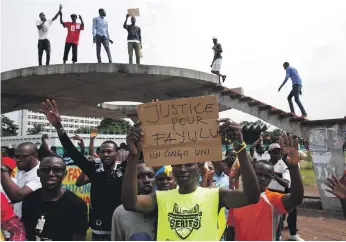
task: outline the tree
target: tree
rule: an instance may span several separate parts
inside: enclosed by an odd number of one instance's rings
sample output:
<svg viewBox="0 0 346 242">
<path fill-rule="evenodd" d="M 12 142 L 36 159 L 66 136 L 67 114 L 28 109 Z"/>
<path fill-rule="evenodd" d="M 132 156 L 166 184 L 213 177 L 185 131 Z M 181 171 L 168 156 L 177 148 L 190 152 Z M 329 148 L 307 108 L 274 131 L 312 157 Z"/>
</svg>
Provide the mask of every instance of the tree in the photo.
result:
<svg viewBox="0 0 346 242">
<path fill-rule="evenodd" d="M 77 129 L 73 132 L 76 134 L 89 134 L 91 132 L 91 128 L 89 127 L 82 127 Z"/>
<path fill-rule="evenodd" d="M 8 136 L 16 136 L 18 134 L 17 131 L 19 129 L 18 125 L 15 124 L 14 121 L 3 115 L 1 115 L 2 131 L 2 135 L 3 137 Z"/>
<path fill-rule="evenodd" d="M 283 135 L 283 131 L 280 129 L 276 129 L 272 131 L 270 135 L 272 142 L 278 142 L 278 137 L 282 135 Z"/>
<path fill-rule="evenodd" d="M 127 121 L 123 119 L 113 118 L 104 118 L 101 122 L 99 126 L 97 128 L 100 133 L 117 134 L 126 134 L 130 131 L 131 127 L 131 124 Z"/>
<path fill-rule="evenodd" d="M 27 131 L 27 134 L 30 135 L 34 135 L 39 134 L 44 131 L 44 127 L 43 124 L 33 124 L 33 128 L 29 128 Z"/>
</svg>

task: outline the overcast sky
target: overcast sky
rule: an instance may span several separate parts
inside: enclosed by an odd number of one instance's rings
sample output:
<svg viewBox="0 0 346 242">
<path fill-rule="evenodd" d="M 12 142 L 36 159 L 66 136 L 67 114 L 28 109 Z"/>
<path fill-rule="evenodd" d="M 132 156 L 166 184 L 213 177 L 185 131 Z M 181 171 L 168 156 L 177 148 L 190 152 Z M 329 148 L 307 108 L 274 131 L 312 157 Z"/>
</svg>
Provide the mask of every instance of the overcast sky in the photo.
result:
<svg viewBox="0 0 346 242">
<path fill-rule="evenodd" d="M 58 4 L 63 3 L 64 20 L 69 21 L 69 14 L 74 13 L 82 15 L 85 23 L 85 31 L 81 33 L 78 55 L 79 63 L 96 62 L 95 48 L 92 44 L 92 36 L 91 32 L 92 18 L 98 15 L 98 8 L 106 9 L 110 34 L 115 43 L 111 47 L 113 62 L 127 63 L 128 59 L 126 40 L 127 33 L 122 27 L 128 8 L 140 8 L 141 15 L 136 22 L 142 28 L 144 64 L 171 66 L 189 68 L 209 72 L 212 59 L 212 36 L 217 36 L 224 49 L 223 72 L 228 76 L 225 85 L 229 87 L 244 87 L 245 94 L 289 112 L 286 98 L 291 88 L 290 80 L 279 94 L 277 90 L 286 75 L 282 65 L 285 60 L 298 70 L 303 82 L 303 92 L 302 101 L 310 119 L 335 118 L 345 117 L 346 110 L 346 1 L 342 0 L 309 1 L 305 0 L 292 1 L 266 0 L 211 1 L 173 0 L 118 0 L 106 1 L 70 0 L 66 1 L 46 0 L 37 1 L 25 0 L 2 0 L 1 57 L 3 71 L 37 65 L 37 43 L 38 35 L 35 23 L 40 12 L 44 11 L 48 18 L 52 18 L 58 10 Z M 57 19 L 50 31 L 50 38 L 52 49 L 51 64 L 61 64 L 66 33 Z M 220 116 L 230 116 L 235 120 L 257 120 L 236 111 L 227 111 Z M 104 62 L 106 56 L 102 48 Z"/>
</svg>

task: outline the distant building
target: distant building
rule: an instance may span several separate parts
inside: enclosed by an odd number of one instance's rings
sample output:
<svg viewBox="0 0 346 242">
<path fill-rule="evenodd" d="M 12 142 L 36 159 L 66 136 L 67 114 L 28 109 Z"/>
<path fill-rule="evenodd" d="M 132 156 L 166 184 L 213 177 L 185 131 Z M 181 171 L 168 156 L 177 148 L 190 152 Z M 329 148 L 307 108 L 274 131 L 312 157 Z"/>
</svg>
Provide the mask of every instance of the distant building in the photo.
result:
<svg viewBox="0 0 346 242">
<path fill-rule="evenodd" d="M 45 116 L 45 115 L 40 113 L 27 110 L 21 110 L 14 113 L 11 117 L 17 117 L 12 120 L 18 125 L 19 128 L 17 132 L 19 136 L 24 136 L 27 134 L 27 130 L 33 127 L 34 124 L 42 124 L 44 129 L 43 133 L 54 133 L 56 132 L 54 128 L 48 121 Z M 82 128 L 86 128 L 97 127 L 101 123 L 102 119 L 98 118 L 90 117 L 83 117 L 67 116 L 61 115 L 62 123 L 66 132 L 72 135 L 76 129 Z"/>
</svg>

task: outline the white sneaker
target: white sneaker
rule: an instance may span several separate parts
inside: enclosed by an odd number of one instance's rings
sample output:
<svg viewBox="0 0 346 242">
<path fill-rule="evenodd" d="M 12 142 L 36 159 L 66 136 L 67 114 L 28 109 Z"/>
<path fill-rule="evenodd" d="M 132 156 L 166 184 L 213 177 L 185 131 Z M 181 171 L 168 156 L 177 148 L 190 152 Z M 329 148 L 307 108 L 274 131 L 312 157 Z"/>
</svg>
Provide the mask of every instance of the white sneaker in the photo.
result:
<svg viewBox="0 0 346 242">
<path fill-rule="evenodd" d="M 305 241 L 297 234 L 295 235 L 291 235 L 289 239 L 289 240 L 296 241 Z"/>
</svg>

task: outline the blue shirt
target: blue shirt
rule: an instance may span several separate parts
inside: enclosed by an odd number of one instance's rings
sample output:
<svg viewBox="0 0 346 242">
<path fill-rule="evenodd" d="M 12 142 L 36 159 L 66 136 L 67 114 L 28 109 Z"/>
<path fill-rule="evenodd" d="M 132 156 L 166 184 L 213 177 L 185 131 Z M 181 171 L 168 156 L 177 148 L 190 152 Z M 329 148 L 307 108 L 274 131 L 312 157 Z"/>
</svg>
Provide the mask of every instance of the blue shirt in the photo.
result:
<svg viewBox="0 0 346 242">
<path fill-rule="evenodd" d="M 294 68 L 290 66 L 289 65 L 286 69 L 286 75 L 285 79 L 284 83 L 285 82 L 290 78 L 291 78 L 292 84 L 295 85 L 302 85 L 302 81 L 299 75 L 297 70 Z"/>
<path fill-rule="evenodd" d="M 98 16 L 93 19 L 92 32 L 93 36 L 95 37 L 97 35 L 104 36 L 110 39 L 110 38 L 108 30 L 108 23 L 106 19 L 104 17 Z"/>
<path fill-rule="evenodd" d="M 219 176 L 215 173 L 213 177 L 213 179 L 215 182 L 217 188 L 229 188 L 229 178 L 223 171 L 220 176 Z"/>
</svg>

